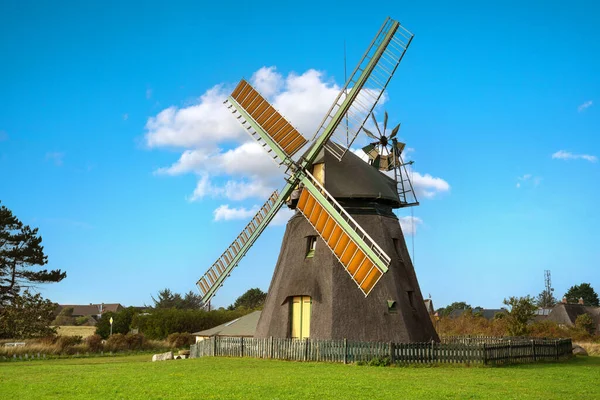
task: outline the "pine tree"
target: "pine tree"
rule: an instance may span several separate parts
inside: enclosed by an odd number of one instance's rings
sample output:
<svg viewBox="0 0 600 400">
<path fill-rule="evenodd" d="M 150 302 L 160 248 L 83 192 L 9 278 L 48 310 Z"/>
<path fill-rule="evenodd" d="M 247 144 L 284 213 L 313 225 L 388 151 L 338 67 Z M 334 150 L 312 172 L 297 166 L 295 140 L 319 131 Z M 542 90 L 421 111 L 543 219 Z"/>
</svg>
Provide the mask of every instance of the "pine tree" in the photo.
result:
<svg viewBox="0 0 600 400">
<path fill-rule="evenodd" d="M 44 270 L 34 270 L 47 264 L 47 257 L 41 244 L 43 238 L 38 235 L 38 228 L 33 229 L 22 223 L 5 205 L 0 205 L 0 305 L 9 303 L 15 299 L 23 288 L 28 288 L 38 284 L 58 282 L 66 277 L 66 272 L 59 270 Z"/>
<path fill-rule="evenodd" d="M 581 298 L 584 304 L 590 306 L 596 306 L 596 307 L 600 305 L 600 300 L 598 295 L 590 284 L 591 283 L 581 283 L 583 284 L 571 286 L 565 295 L 566 298 L 569 303 L 578 303 Z"/>
</svg>

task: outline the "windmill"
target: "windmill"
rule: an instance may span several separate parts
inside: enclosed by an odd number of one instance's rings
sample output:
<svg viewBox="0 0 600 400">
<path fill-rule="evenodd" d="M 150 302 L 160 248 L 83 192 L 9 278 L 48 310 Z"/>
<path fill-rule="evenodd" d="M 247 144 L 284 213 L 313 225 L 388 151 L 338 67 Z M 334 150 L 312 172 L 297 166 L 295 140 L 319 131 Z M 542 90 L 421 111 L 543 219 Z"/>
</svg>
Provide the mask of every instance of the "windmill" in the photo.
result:
<svg viewBox="0 0 600 400">
<path fill-rule="evenodd" d="M 275 191 L 228 248 L 197 282 L 204 304 L 208 303 L 281 207 L 285 204 L 299 212 L 288 222 L 284 242 L 257 330 L 256 336 L 338 338 L 408 341 L 438 339 L 426 312 L 398 221 L 390 209 L 411 205 L 399 199 L 395 180 L 384 175 L 348 151 L 368 119 L 410 44 L 413 35 L 396 21 L 387 18 L 309 142 L 259 93 L 243 79 L 224 103 L 246 130 L 278 165 L 285 167 L 285 185 L 281 191 Z M 342 318 L 340 314 L 333 315 L 334 302 L 343 301 L 367 314 Z M 387 226 L 388 232 L 373 228 L 373 216 L 387 219 L 375 223 L 379 228 Z M 376 285 L 390 268 L 394 268 L 384 285 Z M 310 269 L 303 268 L 306 263 L 324 266 Z M 351 169 L 356 173 L 356 179 L 348 179 Z M 383 307 L 383 320 L 376 309 Z M 357 207 L 367 214 L 356 213 Z M 369 234 L 362 226 L 368 226 Z"/>
</svg>

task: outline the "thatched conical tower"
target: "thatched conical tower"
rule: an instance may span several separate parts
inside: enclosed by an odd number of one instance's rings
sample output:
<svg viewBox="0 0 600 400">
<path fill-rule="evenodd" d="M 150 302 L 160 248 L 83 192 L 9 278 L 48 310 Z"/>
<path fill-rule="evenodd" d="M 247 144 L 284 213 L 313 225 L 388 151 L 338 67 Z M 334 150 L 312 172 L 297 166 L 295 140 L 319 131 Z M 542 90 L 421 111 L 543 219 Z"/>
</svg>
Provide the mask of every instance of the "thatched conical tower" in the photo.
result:
<svg viewBox="0 0 600 400">
<path fill-rule="evenodd" d="M 439 340 L 425 306 L 415 273 L 398 219 L 392 211 L 400 206 L 395 181 L 361 160 L 349 151 L 340 162 L 326 150 L 314 165 L 313 174 L 383 250 L 392 258 L 391 266 L 369 295 L 365 297 L 342 266 L 305 218 L 298 213 L 289 220 L 268 294 L 256 331 L 255 337 L 285 337 L 324 339 L 343 339 L 365 341 L 420 342 Z"/>
</svg>

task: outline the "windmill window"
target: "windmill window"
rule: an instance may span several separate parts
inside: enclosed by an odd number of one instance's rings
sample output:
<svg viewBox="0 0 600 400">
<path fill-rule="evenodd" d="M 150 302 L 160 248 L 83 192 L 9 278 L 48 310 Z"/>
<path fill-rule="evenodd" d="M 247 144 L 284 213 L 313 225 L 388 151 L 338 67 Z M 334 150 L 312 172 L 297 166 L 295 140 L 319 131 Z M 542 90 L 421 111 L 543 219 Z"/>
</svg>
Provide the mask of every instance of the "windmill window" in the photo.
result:
<svg viewBox="0 0 600 400">
<path fill-rule="evenodd" d="M 415 310 L 414 293 L 414 291 L 407 291 L 408 298 L 410 307 L 414 310 Z"/>
<path fill-rule="evenodd" d="M 309 236 L 308 235 L 307 240 L 306 258 L 311 258 L 313 257 L 315 252 L 316 246 L 317 237 L 315 236 Z"/>
<path fill-rule="evenodd" d="M 391 314 L 397 314 L 397 302 L 393 300 L 387 300 L 388 313 Z"/>
<path fill-rule="evenodd" d="M 400 246 L 400 239 L 396 238 L 393 238 L 393 242 L 395 250 L 397 255 L 400 260 L 404 260 L 403 259 Z"/>
</svg>

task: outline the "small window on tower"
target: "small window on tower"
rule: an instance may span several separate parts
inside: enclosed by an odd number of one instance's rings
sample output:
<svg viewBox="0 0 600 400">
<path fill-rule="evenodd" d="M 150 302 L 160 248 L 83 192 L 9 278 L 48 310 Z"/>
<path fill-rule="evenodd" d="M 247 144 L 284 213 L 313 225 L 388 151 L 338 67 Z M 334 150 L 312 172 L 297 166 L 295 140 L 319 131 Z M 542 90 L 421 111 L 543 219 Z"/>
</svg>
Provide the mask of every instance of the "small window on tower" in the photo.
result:
<svg viewBox="0 0 600 400">
<path fill-rule="evenodd" d="M 403 261 L 402 253 L 401 252 L 401 248 L 400 239 L 394 238 L 393 237 L 393 242 L 396 253 L 400 260 Z"/>
<path fill-rule="evenodd" d="M 307 247 L 306 258 L 309 258 L 314 256 L 316 245 L 317 237 L 315 236 L 308 236 L 307 239 Z"/>
<path fill-rule="evenodd" d="M 414 291 L 407 291 L 408 298 L 410 307 L 414 310 L 416 310 L 415 306 L 414 297 Z"/>
<path fill-rule="evenodd" d="M 396 301 L 392 300 L 387 300 L 388 312 L 390 314 L 397 314 L 397 305 Z"/>
</svg>

